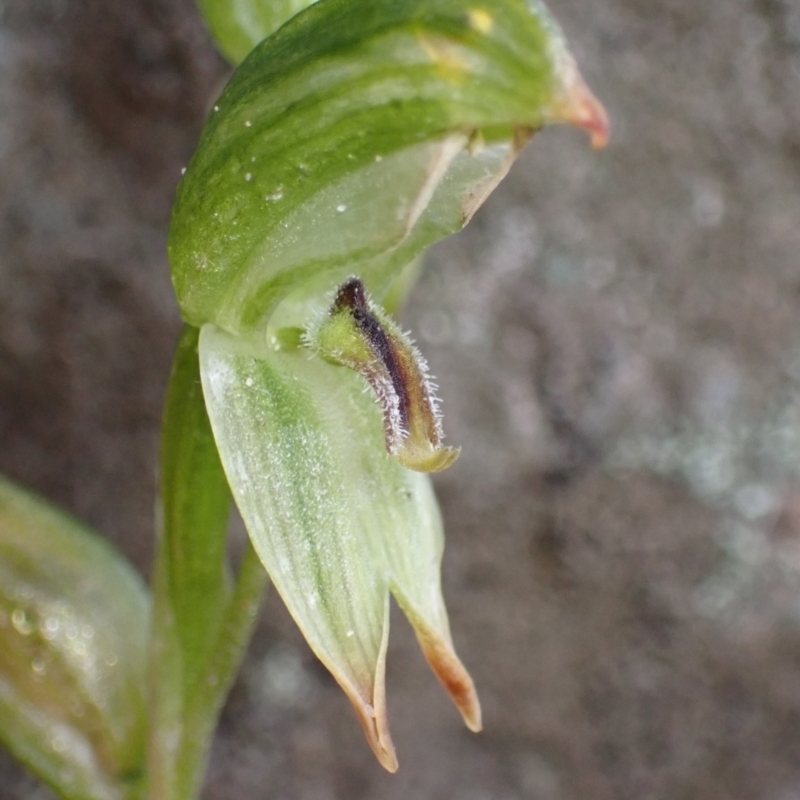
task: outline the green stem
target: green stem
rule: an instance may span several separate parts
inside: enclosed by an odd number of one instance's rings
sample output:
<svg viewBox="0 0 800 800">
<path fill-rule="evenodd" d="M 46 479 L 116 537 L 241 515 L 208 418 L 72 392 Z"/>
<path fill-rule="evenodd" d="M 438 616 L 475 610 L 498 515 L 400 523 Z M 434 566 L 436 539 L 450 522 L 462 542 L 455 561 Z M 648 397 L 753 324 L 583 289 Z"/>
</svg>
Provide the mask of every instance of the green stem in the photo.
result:
<svg viewBox="0 0 800 800">
<path fill-rule="evenodd" d="M 224 621 L 204 671 L 204 680 L 185 696 L 182 718 L 177 727 L 180 732 L 180 740 L 176 748 L 161 747 L 159 752 L 152 754 L 162 778 L 155 781 L 151 775 L 148 800 L 193 800 L 199 795 L 207 765 L 209 750 L 218 719 L 242 662 L 256 623 L 259 610 L 268 581 L 268 576 L 252 546 L 248 541 L 234 590 L 227 605 Z"/>
<path fill-rule="evenodd" d="M 231 597 L 217 642 L 207 666 L 205 685 L 192 694 L 185 712 L 185 723 L 188 734 L 176 765 L 176 772 L 180 777 L 183 790 L 174 797 L 186 800 L 198 796 L 207 764 L 208 752 L 219 715 L 241 665 L 254 629 L 263 596 L 268 583 L 268 575 L 248 539 L 235 589 Z"/>
<path fill-rule="evenodd" d="M 251 547 L 246 551 L 235 584 L 232 588 L 226 555 L 227 525 L 232 500 L 207 415 L 201 387 L 197 347 L 199 330 L 186 326 L 179 341 L 166 401 L 161 446 L 159 538 L 153 584 L 149 682 L 148 800 L 195 800 L 200 790 L 215 725 L 250 638 L 267 576 Z"/>
</svg>

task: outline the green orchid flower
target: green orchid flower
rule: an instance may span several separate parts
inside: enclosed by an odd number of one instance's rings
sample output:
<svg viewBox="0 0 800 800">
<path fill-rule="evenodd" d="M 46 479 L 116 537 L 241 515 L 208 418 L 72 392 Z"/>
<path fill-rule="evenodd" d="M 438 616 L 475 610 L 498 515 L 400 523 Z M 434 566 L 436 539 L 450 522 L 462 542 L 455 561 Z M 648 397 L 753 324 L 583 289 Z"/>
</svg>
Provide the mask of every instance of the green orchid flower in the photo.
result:
<svg viewBox="0 0 800 800">
<path fill-rule="evenodd" d="M 260 43 L 240 65 L 215 105 L 178 192 L 168 241 L 173 283 L 189 331 L 174 378 L 189 391 L 200 380 L 191 414 L 169 416 L 165 442 L 190 442 L 193 455 L 169 461 L 190 472 L 206 458 L 205 481 L 219 487 L 202 498 L 219 498 L 211 528 L 192 516 L 184 489 L 193 480 L 176 468 L 162 479 L 165 565 L 182 536 L 219 541 L 230 492 L 243 518 L 255 551 L 311 647 L 349 696 L 379 762 L 391 772 L 398 768 L 387 719 L 384 678 L 391 594 L 410 620 L 427 660 L 473 731 L 482 727 L 476 688 L 454 650 L 441 591 L 442 522 L 428 475 L 451 464 L 459 450 L 444 445 L 438 402 L 423 359 L 381 304 L 396 295 L 406 269 L 432 243 L 462 228 L 506 173 L 526 141 L 546 123 L 572 123 L 588 130 L 596 147 L 606 143 L 607 117 L 579 75 L 558 28 L 538 0 L 319 0 Z M 188 632 L 178 671 L 186 670 L 206 631 Z M 211 594 L 228 603 L 226 580 L 209 567 Z M 165 619 L 180 625 L 182 602 L 175 588 Z M 192 418 L 205 438 L 169 436 L 170 426 L 191 431 Z M 221 630 L 220 604 L 208 602 L 210 619 Z M 214 545 L 207 550 L 212 561 L 225 549 Z"/>
</svg>

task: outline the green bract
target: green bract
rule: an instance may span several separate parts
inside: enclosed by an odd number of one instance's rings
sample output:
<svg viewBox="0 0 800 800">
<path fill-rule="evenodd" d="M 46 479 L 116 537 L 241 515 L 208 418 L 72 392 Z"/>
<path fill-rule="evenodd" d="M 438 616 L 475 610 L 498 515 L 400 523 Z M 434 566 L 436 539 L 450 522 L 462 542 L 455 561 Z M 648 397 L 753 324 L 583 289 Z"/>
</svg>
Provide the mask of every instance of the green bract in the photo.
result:
<svg viewBox="0 0 800 800">
<path fill-rule="evenodd" d="M 120 800 L 137 795 L 144 766 L 145 723 L 144 686 L 149 596 L 137 575 L 107 543 L 70 518 L 0 478 L 0 735 L 13 753 L 67 797 L 85 800 Z"/>
</svg>

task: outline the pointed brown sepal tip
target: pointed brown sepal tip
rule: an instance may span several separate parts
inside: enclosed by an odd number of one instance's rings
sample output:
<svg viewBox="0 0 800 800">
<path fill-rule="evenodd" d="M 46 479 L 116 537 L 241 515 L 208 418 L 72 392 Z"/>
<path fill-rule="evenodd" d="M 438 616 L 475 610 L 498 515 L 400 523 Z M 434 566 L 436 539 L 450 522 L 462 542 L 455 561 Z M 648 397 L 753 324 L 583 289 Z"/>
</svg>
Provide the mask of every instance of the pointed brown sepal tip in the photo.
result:
<svg viewBox="0 0 800 800">
<path fill-rule="evenodd" d="M 461 714 L 465 724 L 472 732 L 480 732 L 482 728 L 482 714 L 479 699 L 473 681 L 461 662 L 455 654 L 450 644 L 432 631 L 417 627 L 417 636 L 425 658 Z"/>
<path fill-rule="evenodd" d="M 380 764 L 390 773 L 395 773 L 399 767 L 394 746 L 389 731 L 385 703 L 385 691 L 376 686 L 375 705 L 368 704 L 357 692 L 347 685 L 339 683 L 351 702 L 364 731 L 367 741 Z"/>
<path fill-rule="evenodd" d="M 380 764 L 390 773 L 396 772 L 399 766 L 389 729 L 385 685 L 385 673 L 389 626 L 389 597 L 387 592 L 385 600 L 383 632 L 382 640 L 374 670 L 371 675 L 365 675 L 357 682 L 361 687 L 361 691 L 336 669 L 331 667 L 331 672 L 351 702 L 363 729 L 368 742 Z"/>
<path fill-rule="evenodd" d="M 606 110 L 584 82 L 578 77 L 568 91 L 568 110 L 565 121 L 582 128 L 590 134 L 592 149 L 602 149 L 608 144 L 610 133 L 610 125 Z"/>
</svg>

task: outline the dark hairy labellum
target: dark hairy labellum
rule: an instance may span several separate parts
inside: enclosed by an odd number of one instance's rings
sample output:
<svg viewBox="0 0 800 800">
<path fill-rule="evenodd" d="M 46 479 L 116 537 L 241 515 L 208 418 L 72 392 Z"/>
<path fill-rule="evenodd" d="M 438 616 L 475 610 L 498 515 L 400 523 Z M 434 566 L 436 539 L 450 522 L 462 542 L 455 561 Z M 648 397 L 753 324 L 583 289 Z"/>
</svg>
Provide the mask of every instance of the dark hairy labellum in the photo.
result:
<svg viewBox="0 0 800 800">
<path fill-rule="evenodd" d="M 424 472 L 440 471 L 450 465 L 458 457 L 459 449 L 442 446 L 443 434 L 435 387 L 430 378 L 426 361 L 408 337 L 387 313 L 369 299 L 363 282 L 354 276 L 339 287 L 328 315 L 309 332 L 307 339 L 310 346 L 328 361 L 351 368 L 366 379 L 382 408 L 387 451 L 408 468 Z"/>
</svg>

